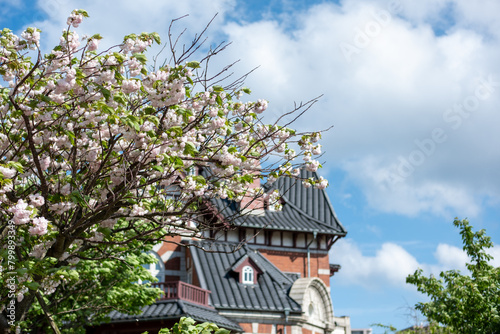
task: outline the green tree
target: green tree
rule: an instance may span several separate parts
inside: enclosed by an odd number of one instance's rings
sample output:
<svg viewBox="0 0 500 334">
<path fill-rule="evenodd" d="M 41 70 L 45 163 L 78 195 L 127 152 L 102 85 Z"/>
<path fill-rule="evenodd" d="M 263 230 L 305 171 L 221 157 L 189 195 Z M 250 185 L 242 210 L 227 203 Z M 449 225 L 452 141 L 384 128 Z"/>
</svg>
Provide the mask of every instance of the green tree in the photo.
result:
<svg viewBox="0 0 500 334">
<path fill-rule="evenodd" d="M 402 330 L 398 330 L 398 329 L 391 325 L 386 325 L 378 323 L 376 324 L 372 324 L 372 326 L 381 328 L 385 329 L 384 334 L 394 333 L 397 334 L 454 334 L 454 332 L 447 328 L 443 327 L 438 324 L 434 323 L 430 323 L 412 326 L 408 328 Z"/>
<path fill-rule="evenodd" d="M 485 234 L 485 229 L 475 232 L 467 219 L 461 220 L 455 218 L 454 225 L 460 229 L 460 233 L 464 244 L 463 248 L 471 261 L 466 266 L 471 275 L 463 275 L 457 270 L 452 270 L 440 273 L 439 278 L 433 276 L 425 277 L 422 270 L 418 269 L 414 274 L 408 276 L 406 280 L 409 284 L 415 285 L 419 291 L 429 296 L 431 301 L 423 303 L 418 303 L 415 307 L 430 320 L 444 325 L 455 332 L 462 333 L 500 333 L 500 268 L 496 268 L 488 262 L 493 258 L 486 251 L 493 246 L 490 237 Z"/>
<path fill-rule="evenodd" d="M 195 325 L 195 322 L 192 318 L 183 317 L 170 329 L 161 329 L 157 334 L 212 334 L 210 333 L 219 334 L 229 334 L 230 332 L 229 330 L 220 328 L 216 325 L 212 323 L 207 322 Z M 142 334 L 149 334 L 146 332 Z"/>
</svg>

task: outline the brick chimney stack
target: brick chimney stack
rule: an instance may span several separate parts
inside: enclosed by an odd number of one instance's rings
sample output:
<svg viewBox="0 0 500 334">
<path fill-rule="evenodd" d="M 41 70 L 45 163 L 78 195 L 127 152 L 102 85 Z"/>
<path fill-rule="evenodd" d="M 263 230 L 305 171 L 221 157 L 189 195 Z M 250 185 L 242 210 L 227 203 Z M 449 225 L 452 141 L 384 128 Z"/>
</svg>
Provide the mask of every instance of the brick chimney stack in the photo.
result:
<svg viewBox="0 0 500 334">
<path fill-rule="evenodd" d="M 262 194 L 255 198 L 250 196 L 244 196 L 240 203 L 241 212 L 244 214 L 265 215 L 264 205 L 264 201 L 263 194 Z M 256 178 L 248 187 L 248 189 L 258 189 L 260 186 L 260 179 Z"/>
</svg>

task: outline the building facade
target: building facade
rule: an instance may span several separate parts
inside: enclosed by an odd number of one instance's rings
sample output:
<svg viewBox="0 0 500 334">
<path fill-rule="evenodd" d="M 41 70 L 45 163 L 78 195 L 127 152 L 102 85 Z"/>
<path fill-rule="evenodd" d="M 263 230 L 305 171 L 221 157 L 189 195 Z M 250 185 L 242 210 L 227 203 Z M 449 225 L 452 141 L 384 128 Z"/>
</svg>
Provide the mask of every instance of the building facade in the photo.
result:
<svg viewBox="0 0 500 334">
<path fill-rule="evenodd" d="M 325 191 L 306 186 L 288 177 L 283 177 L 264 189 L 269 192 L 277 189 L 281 196 L 282 211 L 273 211 L 262 198 L 256 200 L 244 199 L 239 203 L 217 199 L 205 204 L 213 213 L 213 221 L 219 223 L 230 219 L 232 224 L 213 230 L 200 239 L 168 238 L 153 249 L 159 260 L 158 264 L 149 268 L 159 281 L 156 285 L 165 291 L 164 298 L 145 308 L 141 315 L 130 316 L 117 312 L 110 313 L 111 322 L 89 331 L 93 333 L 107 334 L 152 332 L 162 327 L 169 327 L 182 316 L 189 316 L 200 322 L 209 321 L 235 332 L 253 334 L 351 334 L 349 317 L 335 317 L 330 291 L 330 277 L 341 267 L 330 263 L 329 250 L 336 241 L 347 233 L 337 218 Z M 302 170 L 301 178 L 318 177 L 315 173 Z"/>
</svg>

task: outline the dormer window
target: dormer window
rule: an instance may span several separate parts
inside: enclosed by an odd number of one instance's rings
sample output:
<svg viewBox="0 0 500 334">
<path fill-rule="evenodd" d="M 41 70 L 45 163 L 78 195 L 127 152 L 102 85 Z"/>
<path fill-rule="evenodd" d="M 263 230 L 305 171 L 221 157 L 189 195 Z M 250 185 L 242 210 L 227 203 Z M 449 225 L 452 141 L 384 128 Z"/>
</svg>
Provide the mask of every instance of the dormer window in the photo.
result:
<svg viewBox="0 0 500 334">
<path fill-rule="evenodd" d="M 231 268 L 232 273 L 237 274 L 233 276 L 239 283 L 244 284 L 258 284 L 258 275 L 264 272 L 259 268 L 258 263 L 251 258 L 253 253 L 249 252 L 243 256 L 239 259 L 236 262 Z"/>
<path fill-rule="evenodd" d="M 245 284 L 254 284 L 254 269 L 250 266 L 244 266 L 242 272 L 242 283 Z"/>
</svg>

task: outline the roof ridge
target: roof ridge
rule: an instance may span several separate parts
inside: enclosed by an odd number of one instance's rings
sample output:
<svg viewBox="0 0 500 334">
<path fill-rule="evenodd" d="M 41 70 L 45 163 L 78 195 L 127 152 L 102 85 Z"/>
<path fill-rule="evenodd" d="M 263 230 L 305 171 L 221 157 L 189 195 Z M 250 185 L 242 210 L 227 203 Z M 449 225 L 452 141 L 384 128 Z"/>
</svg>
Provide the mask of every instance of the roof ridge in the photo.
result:
<svg viewBox="0 0 500 334">
<path fill-rule="evenodd" d="M 288 193 L 292 187 L 305 188 L 301 182 L 297 182 L 300 180 L 289 176 L 285 175 L 280 178 L 288 178 L 294 181 L 285 191 L 285 193 L 279 196 L 284 199 L 286 203 L 292 207 L 305 217 L 310 219 L 313 221 L 329 228 L 334 228 L 334 226 L 328 224 L 312 216 L 294 204 L 286 197 L 286 193 Z M 341 232 L 346 234 L 347 232 L 345 228 L 338 218 L 327 194 L 325 189 L 318 189 L 324 200 L 335 221 L 339 227 Z M 269 191 L 273 189 L 280 190 L 284 184 L 278 187 L 279 179 L 271 184 L 266 183 L 267 187 L 266 191 Z M 306 168 L 301 168 L 301 173 L 301 177 L 305 177 L 302 174 L 306 174 L 311 173 L 312 177 L 318 180 L 320 177 L 316 171 L 312 172 L 308 172 Z"/>
<path fill-rule="evenodd" d="M 326 188 L 322 189 L 321 190 L 321 191 L 327 204 L 329 207 L 333 215 L 335 220 L 340 227 L 342 229 L 343 233 L 347 234 L 347 231 L 343 225 L 338 218 L 328 195 L 326 192 Z M 313 172 L 313 173 L 318 180 L 319 178 L 319 174 L 318 176 L 317 172 Z"/>
<path fill-rule="evenodd" d="M 187 309 L 186 311 L 185 306 L 182 300 L 178 299 L 177 302 L 178 305 L 182 312 L 182 313 L 186 314 L 187 313 Z"/>
</svg>

